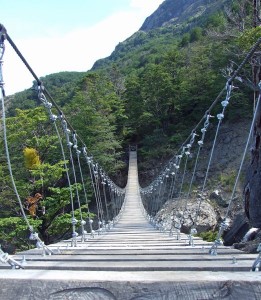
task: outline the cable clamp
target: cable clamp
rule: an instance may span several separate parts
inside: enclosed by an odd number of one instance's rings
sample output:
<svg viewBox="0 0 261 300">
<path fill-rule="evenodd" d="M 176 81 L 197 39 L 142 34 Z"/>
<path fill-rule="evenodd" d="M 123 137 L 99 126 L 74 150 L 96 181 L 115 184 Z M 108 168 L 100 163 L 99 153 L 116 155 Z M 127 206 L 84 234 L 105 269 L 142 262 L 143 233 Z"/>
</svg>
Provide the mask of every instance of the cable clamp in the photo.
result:
<svg viewBox="0 0 261 300">
<path fill-rule="evenodd" d="M 56 121 L 58 117 L 56 116 L 58 115 L 51 114 L 50 116 L 50 120 L 54 122 Z"/>
<path fill-rule="evenodd" d="M 72 225 L 76 225 L 78 221 L 76 218 L 72 218 Z"/>
<path fill-rule="evenodd" d="M 227 99 L 223 101 L 222 100 L 221 104 L 224 108 L 225 107 L 229 104 L 229 101 Z"/>
<path fill-rule="evenodd" d="M 218 120 L 222 120 L 224 118 L 224 114 L 222 113 L 221 113 L 217 115 Z"/>
</svg>

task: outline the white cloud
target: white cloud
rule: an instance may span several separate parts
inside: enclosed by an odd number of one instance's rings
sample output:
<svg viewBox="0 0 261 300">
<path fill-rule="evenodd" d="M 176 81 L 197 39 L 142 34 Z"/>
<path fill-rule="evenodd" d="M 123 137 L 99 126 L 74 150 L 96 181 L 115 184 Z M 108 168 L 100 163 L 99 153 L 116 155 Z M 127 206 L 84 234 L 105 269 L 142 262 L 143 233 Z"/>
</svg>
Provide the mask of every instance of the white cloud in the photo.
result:
<svg viewBox="0 0 261 300">
<path fill-rule="evenodd" d="M 131 5 L 132 9 L 127 11 L 121 11 L 90 27 L 74 29 L 62 36 L 55 36 L 53 32 L 49 37 L 19 40 L 14 41 L 19 49 L 35 72 L 38 77 L 62 71 L 86 71 L 90 69 L 95 61 L 101 58 L 109 56 L 117 44 L 130 36 L 140 28 L 146 17 L 154 11 L 163 0 L 132 0 Z M 6 53 L 4 57 L 4 64 L 3 69 L 6 93 L 9 94 L 25 89 L 31 86 L 33 78 L 7 44 Z"/>
</svg>

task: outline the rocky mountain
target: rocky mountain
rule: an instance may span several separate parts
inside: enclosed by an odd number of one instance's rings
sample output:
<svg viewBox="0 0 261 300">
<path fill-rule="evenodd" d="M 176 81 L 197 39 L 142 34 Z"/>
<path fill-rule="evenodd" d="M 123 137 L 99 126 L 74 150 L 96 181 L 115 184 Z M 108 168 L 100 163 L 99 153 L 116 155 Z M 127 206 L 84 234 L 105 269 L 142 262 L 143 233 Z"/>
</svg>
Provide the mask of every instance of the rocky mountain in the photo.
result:
<svg viewBox="0 0 261 300">
<path fill-rule="evenodd" d="M 107 68 L 113 63 L 117 63 L 119 67 L 131 64 L 132 58 L 127 54 L 137 50 L 140 52 L 142 47 L 146 47 L 150 43 L 159 43 L 155 41 L 156 37 L 160 38 L 162 43 L 167 44 L 171 43 L 173 39 L 177 38 L 197 26 L 205 26 L 208 19 L 212 14 L 221 11 L 226 3 L 231 2 L 228 0 L 165 0 L 153 14 L 146 18 L 140 29 L 124 41 L 118 44 L 110 56 L 96 61 L 91 70 L 95 70 Z M 215 27 L 219 27 L 216 23 Z"/>
<path fill-rule="evenodd" d="M 209 15 L 214 11 L 220 9 L 228 0 L 165 0 L 159 7 L 151 16 L 147 17 L 140 29 L 142 31 L 149 32 L 147 31 L 162 27 L 166 27 L 171 25 L 175 25 L 177 27 L 184 26 L 184 22 L 195 20 L 204 15 Z"/>
</svg>

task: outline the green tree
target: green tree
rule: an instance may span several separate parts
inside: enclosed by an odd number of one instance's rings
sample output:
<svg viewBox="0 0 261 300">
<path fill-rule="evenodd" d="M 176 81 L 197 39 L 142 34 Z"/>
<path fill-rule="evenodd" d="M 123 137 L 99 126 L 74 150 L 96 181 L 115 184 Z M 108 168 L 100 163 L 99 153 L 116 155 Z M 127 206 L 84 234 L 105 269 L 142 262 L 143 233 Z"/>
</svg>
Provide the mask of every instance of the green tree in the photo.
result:
<svg viewBox="0 0 261 300">
<path fill-rule="evenodd" d="M 202 37 L 203 32 L 202 28 L 198 27 L 194 27 L 196 28 L 193 28 L 190 34 L 190 42 L 192 42 L 199 41 Z"/>
<path fill-rule="evenodd" d="M 53 126 L 48 119 L 42 107 L 39 107 L 31 110 L 17 110 L 17 115 L 7 119 L 7 131 L 8 135 L 9 149 L 14 177 L 19 195 L 26 212 L 30 224 L 34 225 L 36 231 L 40 232 L 40 236 L 47 243 L 67 234 L 71 228 L 71 210 L 69 189 L 65 175 L 65 162 L 61 160 L 61 151 L 57 136 L 53 130 Z M 23 242 L 28 248 L 30 243 L 25 241 L 29 236 L 29 231 L 21 216 L 21 210 L 12 187 L 5 161 L 2 156 L 0 167 L 1 175 L 0 205 L 1 209 L 0 215 L 2 234 L 0 238 L 5 245 L 7 242 L 14 243 L 14 247 L 23 247 Z M 75 215 L 79 215 L 79 207 L 76 207 Z M 75 187 L 72 186 L 73 197 L 75 197 Z M 28 208 L 33 206 L 34 213 Z M 41 195 L 36 199 L 35 195 Z M 79 184 L 78 188 L 80 191 L 81 187 Z M 16 225 L 17 229 L 13 230 Z M 4 228 L 8 226 L 11 228 Z"/>
</svg>

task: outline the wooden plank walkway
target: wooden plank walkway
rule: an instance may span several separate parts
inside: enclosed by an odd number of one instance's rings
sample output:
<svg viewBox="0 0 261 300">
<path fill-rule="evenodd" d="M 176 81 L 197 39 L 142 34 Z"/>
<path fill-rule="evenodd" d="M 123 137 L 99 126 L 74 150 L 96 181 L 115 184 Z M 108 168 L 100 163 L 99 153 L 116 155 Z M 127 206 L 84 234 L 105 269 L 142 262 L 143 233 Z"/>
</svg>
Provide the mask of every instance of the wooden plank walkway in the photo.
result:
<svg viewBox="0 0 261 300">
<path fill-rule="evenodd" d="M 20 262 L 25 254 L 26 260 L 25 270 L 11 270 L 8 265 L 0 264 L 0 282 L 1 286 L 0 299 L 125 299 L 261 299 L 261 279 L 260 272 L 250 272 L 252 264 L 257 255 L 249 255 L 228 247 L 220 247 L 217 256 L 208 255 L 208 250 L 212 244 L 203 241 L 199 238 L 195 238 L 195 247 L 188 246 L 188 237 L 182 233 L 180 240 L 155 230 L 147 221 L 143 214 L 139 195 L 136 152 L 132 151 L 130 155 L 128 181 L 125 205 L 119 222 L 110 231 L 84 242 L 79 241 L 77 247 L 70 247 L 70 240 L 61 242 L 50 246 L 55 252 L 58 246 L 62 254 L 42 257 L 40 249 L 33 249 L 14 256 Z"/>
</svg>

